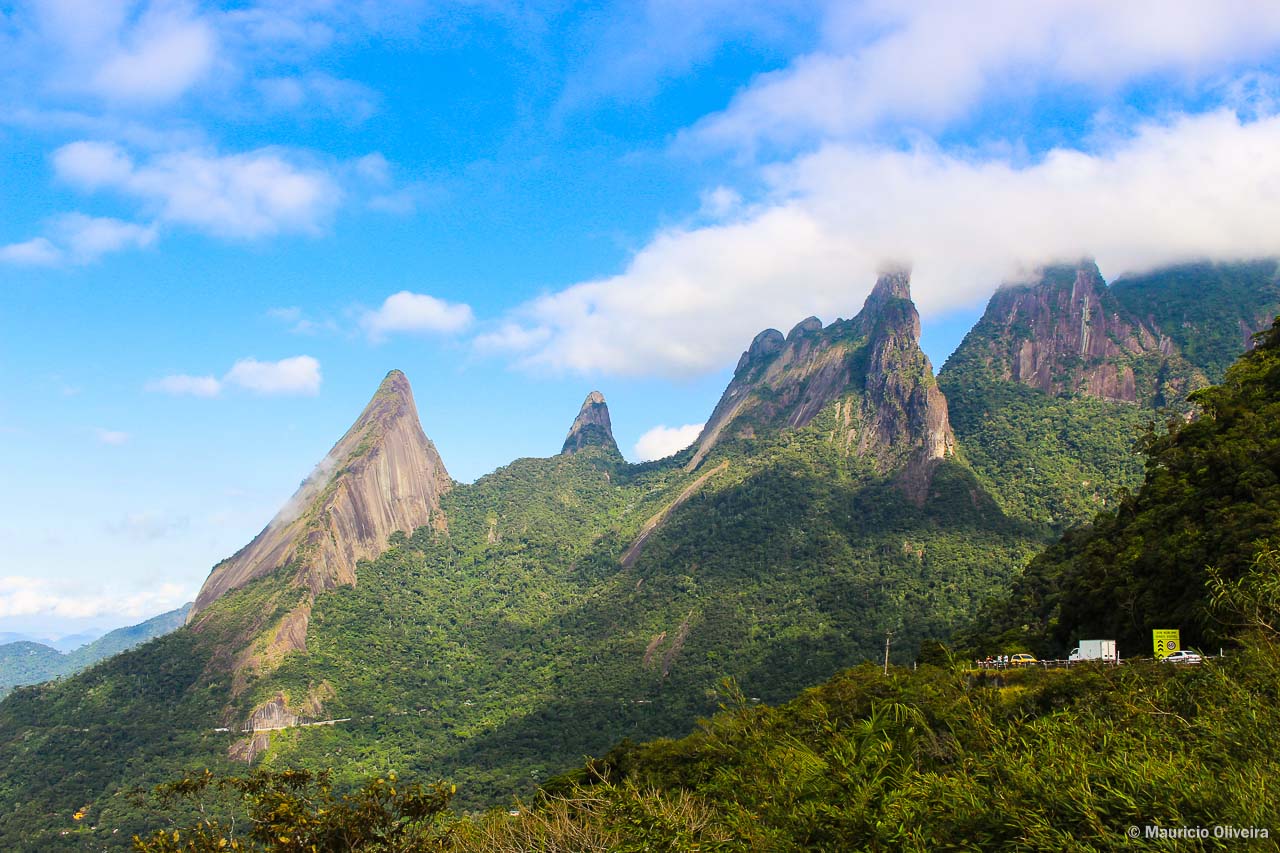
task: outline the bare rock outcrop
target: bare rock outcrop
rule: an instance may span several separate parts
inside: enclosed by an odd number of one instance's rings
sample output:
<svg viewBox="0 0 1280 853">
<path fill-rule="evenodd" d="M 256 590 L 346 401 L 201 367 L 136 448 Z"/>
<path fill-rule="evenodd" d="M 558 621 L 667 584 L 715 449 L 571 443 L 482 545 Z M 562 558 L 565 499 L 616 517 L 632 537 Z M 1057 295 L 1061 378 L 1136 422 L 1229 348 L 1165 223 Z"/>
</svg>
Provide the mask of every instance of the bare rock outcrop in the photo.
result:
<svg viewBox="0 0 1280 853">
<path fill-rule="evenodd" d="M 598 391 L 592 391 L 585 399 L 562 446 L 561 454 L 575 454 L 589 447 L 598 447 L 615 454 L 619 453 L 615 440 L 612 434 L 610 414 L 604 396 Z"/>
<path fill-rule="evenodd" d="M 813 316 L 798 323 L 785 338 L 776 329 L 759 333 L 739 361 L 733 378 L 697 440 L 687 471 L 696 469 L 716 445 L 727 438 L 756 436 L 761 430 L 805 428 L 821 411 L 834 404 L 837 423 L 829 438 L 852 453 L 869 458 L 880 472 L 911 471 L 905 482 L 927 485 L 935 463 L 955 453 L 955 438 L 950 426 L 945 397 L 936 385 L 930 361 L 919 348 L 920 319 L 910 297 L 909 274 L 901 269 L 881 274 L 859 314 L 851 320 L 838 320 L 825 327 Z M 921 490 L 908 488 L 913 497 Z"/>
<path fill-rule="evenodd" d="M 453 485 L 437 450 L 422 430 L 408 379 L 398 370 L 389 373 L 361 415 L 263 531 L 235 555 L 215 566 L 202 588 L 187 620 L 194 623 L 203 609 L 226 592 L 286 566 L 293 567 L 295 582 L 315 593 L 356 581 L 356 563 L 385 551 L 389 535 L 396 531 L 409 532 L 429 524 L 443 525 L 439 500 Z M 295 648 L 305 642 L 305 620 L 288 625 L 290 635 L 282 641 Z"/>
<path fill-rule="evenodd" d="M 1052 395 L 1079 394 L 1106 400 L 1150 405 L 1167 399 L 1181 399 L 1191 387 L 1206 380 L 1179 355 L 1171 341 L 1150 323 L 1132 314 L 1110 291 L 1093 261 L 1085 260 L 1073 266 L 1047 266 L 1030 282 L 1003 285 L 993 296 L 981 321 L 969 334 L 993 378 L 1020 383 Z"/>
</svg>

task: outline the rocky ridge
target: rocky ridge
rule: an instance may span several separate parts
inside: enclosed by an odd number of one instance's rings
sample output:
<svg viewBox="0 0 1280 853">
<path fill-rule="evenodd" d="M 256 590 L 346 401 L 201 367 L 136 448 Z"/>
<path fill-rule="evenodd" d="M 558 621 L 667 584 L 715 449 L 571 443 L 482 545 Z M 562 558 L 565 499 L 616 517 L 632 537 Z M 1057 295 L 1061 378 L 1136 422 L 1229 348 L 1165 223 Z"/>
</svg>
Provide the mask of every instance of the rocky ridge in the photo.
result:
<svg viewBox="0 0 1280 853">
<path fill-rule="evenodd" d="M 896 269 L 880 276 L 857 316 L 825 326 L 814 316 L 801 321 L 785 337 L 774 328 L 760 332 L 740 359 L 733 378 L 695 444 L 687 469 L 693 471 L 722 440 L 753 437 L 761 430 L 802 428 L 834 402 L 838 425 L 828 437 L 853 454 L 870 459 L 879 471 L 909 470 L 904 480 L 915 497 L 922 498 L 931 465 L 955 453 L 955 438 L 949 423 L 946 400 L 935 384 L 931 364 L 919 346 L 920 320 L 910 296 L 909 273 Z"/>
</svg>

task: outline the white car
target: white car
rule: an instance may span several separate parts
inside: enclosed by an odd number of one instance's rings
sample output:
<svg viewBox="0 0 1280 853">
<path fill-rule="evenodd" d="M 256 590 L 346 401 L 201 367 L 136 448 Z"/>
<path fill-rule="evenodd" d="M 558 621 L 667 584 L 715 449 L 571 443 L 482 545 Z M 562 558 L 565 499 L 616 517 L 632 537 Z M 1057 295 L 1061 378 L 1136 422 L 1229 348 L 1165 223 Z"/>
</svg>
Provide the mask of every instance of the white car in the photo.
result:
<svg viewBox="0 0 1280 853">
<path fill-rule="evenodd" d="M 1161 660 L 1171 663 L 1197 664 L 1202 662 L 1202 657 L 1199 653 L 1192 650 L 1181 650 L 1170 653 Z"/>
</svg>

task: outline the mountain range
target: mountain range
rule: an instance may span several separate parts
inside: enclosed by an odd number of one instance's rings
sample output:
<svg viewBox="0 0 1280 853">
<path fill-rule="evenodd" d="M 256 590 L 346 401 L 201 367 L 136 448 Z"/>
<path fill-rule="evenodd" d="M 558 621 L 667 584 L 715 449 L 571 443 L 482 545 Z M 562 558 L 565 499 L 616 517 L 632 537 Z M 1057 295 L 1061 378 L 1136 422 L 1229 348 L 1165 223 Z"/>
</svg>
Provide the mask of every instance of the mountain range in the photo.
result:
<svg viewBox="0 0 1280 853">
<path fill-rule="evenodd" d="M 777 702 L 855 662 L 884 655 L 909 662 L 923 640 L 945 639 L 1014 581 L 1028 561 L 1066 527 L 1086 521 L 1140 481 L 1142 466 L 1131 451 L 1146 427 L 1191 414 L 1187 394 L 1215 380 L 1280 309 L 1276 262 L 1189 265 L 1106 284 L 1091 261 L 1045 268 L 1034 280 L 1004 285 L 937 377 L 919 345 L 920 326 L 905 270 L 885 271 L 853 319 L 803 320 L 786 335 L 772 329 L 755 336 L 695 444 L 667 460 L 629 466 L 618 452 L 604 395 L 588 394 L 557 456 L 516 460 L 471 484 L 454 483 L 421 426 L 406 376 L 392 370 L 358 419 L 261 535 L 212 571 L 182 629 L 59 682 L 17 690 L 0 705 L 0 757 L 10 769 L 0 796 L 0 840 L 13 847 L 98 842 L 148 824 L 149 813 L 119 792 L 197 766 L 333 766 L 342 782 L 385 771 L 456 778 L 464 805 L 497 804 L 622 739 L 669 736 L 715 708 L 714 684 L 732 674 L 752 698 Z M 68 811 L 83 807 L 94 822 L 72 826 Z"/>
<path fill-rule="evenodd" d="M 191 605 L 153 617 L 136 625 L 116 629 L 64 652 L 53 646 L 30 640 L 21 640 L 0 644 L 0 697 L 16 686 L 38 683 L 77 672 L 99 661 L 174 630 L 183 625 Z"/>
</svg>

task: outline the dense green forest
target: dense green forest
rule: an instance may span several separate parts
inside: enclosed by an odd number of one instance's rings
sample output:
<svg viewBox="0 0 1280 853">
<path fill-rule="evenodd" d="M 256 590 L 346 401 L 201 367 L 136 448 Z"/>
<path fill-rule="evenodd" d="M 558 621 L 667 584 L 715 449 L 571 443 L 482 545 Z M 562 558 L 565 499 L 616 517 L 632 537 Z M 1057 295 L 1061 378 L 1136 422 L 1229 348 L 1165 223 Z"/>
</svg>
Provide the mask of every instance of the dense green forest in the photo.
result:
<svg viewBox="0 0 1280 853">
<path fill-rule="evenodd" d="M 985 609 L 972 638 L 984 637 L 991 646 L 1017 641 L 1044 655 L 1060 652 L 1082 637 L 1113 637 L 1133 653 L 1148 647 L 1152 628 L 1181 627 L 1185 643 L 1215 647 L 1227 641 L 1231 630 L 1208 609 L 1203 589 L 1207 578 L 1238 579 L 1247 572 L 1260 548 L 1280 544 L 1280 330 L 1273 326 L 1253 349 L 1228 370 L 1223 384 L 1196 392 L 1190 397 L 1200 414 L 1191 420 L 1174 419 L 1164 431 L 1151 430 L 1144 441 L 1146 478 L 1137 493 L 1123 495 L 1115 509 L 1099 514 L 1091 526 L 1073 532 L 1032 562 L 1006 599 Z"/>
<path fill-rule="evenodd" d="M 642 739 L 679 733 L 715 708 L 715 685 L 728 674 L 761 701 L 779 702 L 854 662 L 882 654 L 885 631 L 894 631 L 894 659 L 910 662 L 921 639 L 942 637 L 1006 582 L 1044 540 L 1044 530 L 1007 519 L 962 462 L 946 462 L 935 471 L 931 498 L 919 507 L 869 463 L 829 440 L 831 412 L 801 430 L 724 443 L 697 473 L 685 473 L 681 456 L 658 465 L 628 466 L 605 449 L 516 462 L 445 497 L 448 532 L 422 528 L 361 568 L 359 582 L 315 599 L 305 654 L 291 656 L 227 704 L 228 684 L 212 657 L 291 608 L 285 571 L 215 601 L 217 632 L 179 632 L 64 682 L 19 690 L 0 710 L 0 754 L 16 786 L 0 793 L 0 842 L 13 848 L 36 836 L 45 849 L 139 831 L 152 814 L 121 793 L 148 779 L 206 766 L 226 768 L 226 750 L 244 735 L 219 731 L 277 695 L 298 708 L 316 696 L 335 725 L 273 732 L 264 767 L 334 767 L 339 786 L 391 770 L 416 779 L 446 775 L 459 786 L 456 806 L 472 809 L 501 803 L 626 737 Z M 650 535 L 628 566 L 620 560 L 644 526 L 703 476 L 702 485 Z M 125 692 L 125 684 L 158 667 L 175 670 L 144 699 Z M 66 764 L 67 775 L 34 792 L 16 788 L 31 776 L 47 778 L 47 753 Z M 87 791 L 94 823 L 71 822 L 70 792 Z"/>
<path fill-rule="evenodd" d="M 213 601 L 200 622 L 61 681 L 17 689 L 0 707 L 0 848 L 48 850 L 121 846 L 136 832 L 193 818 L 193 801 L 172 812 L 143 794 L 156 783 L 204 772 L 243 783 L 200 787 L 219 809 L 304 798 L 337 803 L 363 789 L 370 809 L 431 807 L 429 837 L 450 820 L 431 787 L 418 788 L 409 806 L 367 779 L 450 780 L 449 806 L 458 813 L 508 805 L 515 794 L 539 803 L 529 821 L 464 821 L 449 834 L 537 832 L 537 820 L 587 825 L 631 849 L 715 849 L 717 844 L 839 845 L 853 839 L 888 850 L 922 833 L 928 787 L 970 803 L 971 829 L 1004 840 L 1028 824 L 996 818 L 982 785 L 1024 797 L 1057 780 L 1013 768 L 1016 755 L 1042 758 L 1046 774 L 1062 770 L 1132 721 L 1134 742 L 1151 741 L 1149 760 L 1189 764 L 1223 746 L 1191 738 L 1182 753 L 1141 725 L 1146 694 L 1182 720 L 1215 695 L 1196 672 L 1046 673 L 971 679 L 945 667 L 878 677 L 858 669 L 782 708 L 768 709 L 862 661 L 879 659 L 891 634 L 891 659 L 901 667 L 953 635 L 966 653 L 986 648 L 1052 650 L 1083 634 L 1119 637 L 1126 648 L 1153 623 L 1180 625 L 1197 639 L 1240 640 L 1207 603 L 1205 582 L 1248 579 L 1275 517 L 1274 412 L 1267 408 L 1275 332 L 1216 388 L 1196 395 L 1204 417 L 1168 421 L 1153 407 L 1044 391 L 1007 381 L 958 356 L 938 380 L 951 399 L 959 452 L 929 464 L 924 493 L 908 492 L 900 474 L 839 436 L 854 435 L 868 390 L 861 350 L 848 354 L 851 382 L 802 429 L 757 424 L 726 434 L 692 472 L 692 450 L 660 462 L 628 466 L 608 441 L 545 459 L 521 459 L 442 497 L 444 524 L 392 536 L 385 554 L 359 565 L 358 582 L 309 598 L 290 565 Z M 265 651 L 283 618 L 308 603 L 306 650 L 280 655 L 259 671 L 235 667 L 241 651 Z M 1148 789 L 1123 774 L 1149 771 L 1128 757 L 1101 777 L 1086 819 L 1099 833 L 1111 789 L 1145 805 Z M 710 763 L 689 777 L 670 775 L 699 756 L 716 726 L 740 756 L 745 782 L 719 778 Z M 239 730 L 252 711 L 270 704 L 325 724 L 248 736 Z M 866 798 L 833 813 L 831 834 L 821 835 L 825 798 L 864 787 L 892 800 L 901 783 L 901 820 Z M 765 819 L 764 806 L 787 799 L 761 782 L 775 777 L 798 791 L 787 811 Z M 992 730 L 1019 732 L 1018 748 L 985 758 Z M 1201 781 L 1213 809 L 1233 801 L 1252 820 L 1257 808 Z M 1033 561 L 1060 529 L 1103 511 L 1094 527 L 1069 535 Z M 227 754 L 262 749 L 253 782 Z M 722 705 L 725 715 L 684 742 L 668 742 Z M 1231 663 L 1222 673 L 1224 691 L 1256 689 Z M 612 756 L 575 777 L 561 776 L 589 754 Z M 750 807 L 736 814 L 719 800 L 738 786 Z M 799 723 L 827 713 L 826 741 Z M 784 423 L 789 391 L 768 397 Z M 906 750 L 903 724 L 924 738 Z M 749 742 L 759 728 L 782 745 Z M 871 725 L 865 745 L 846 729 Z M 1054 836 L 1045 828 L 1033 837 L 1043 850 Z M 1039 755 L 1060 737 L 1067 752 Z M 625 824 L 654 830 L 634 838 Z"/>
<path fill-rule="evenodd" d="M 340 814 L 372 812 L 377 818 L 343 819 L 357 849 L 559 850 L 1128 850 L 1133 840 L 1152 849 L 1182 849 L 1188 842 L 1152 834 L 1202 826 L 1210 834 L 1191 843 L 1199 849 L 1274 849 L 1280 810 L 1271 788 L 1280 766 L 1280 626 L 1280 508 L 1275 501 L 1280 462 L 1280 322 L 1228 372 L 1223 385 L 1198 393 L 1202 415 L 1148 441 L 1147 477 L 1138 492 L 1090 531 L 1065 537 L 1049 553 L 1054 560 L 1090 568 L 1103 541 L 1112 553 L 1145 549 L 1172 557 L 1169 564 L 1125 563 L 1121 575 L 1129 585 L 1169 593 L 1171 584 L 1216 626 L 1231 655 L 1191 667 L 1146 660 L 1115 668 L 1091 663 L 1067 670 L 978 671 L 944 654 L 916 670 L 863 666 L 848 670 L 777 708 L 759 704 L 730 679 L 721 683 L 716 697 L 721 710 L 682 740 L 624 741 L 576 770 L 545 781 L 537 795 L 514 811 L 458 818 L 446 811 L 452 788 L 410 788 L 403 805 L 386 796 L 369 808 L 385 779 L 338 801 Z M 240 833 L 249 849 L 293 850 L 293 839 L 332 839 L 329 799 L 306 800 L 285 775 L 240 780 L 253 830 Z M 225 840 L 226 819 L 190 826 L 187 837 L 206 836 L 210 851 Z M 142 850 L 175 850 L 173 829 L 139 840 Z M 1131 605 L 1122 595 L 1094 600 L 1121 622 Z M 1159 617 L 1175 625 L 1188 614 L 1154 600 Z M 198 797 L 208 785 L 184 788 Z"/>
</svg>

